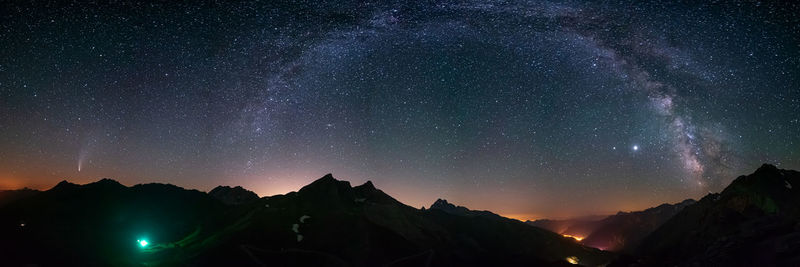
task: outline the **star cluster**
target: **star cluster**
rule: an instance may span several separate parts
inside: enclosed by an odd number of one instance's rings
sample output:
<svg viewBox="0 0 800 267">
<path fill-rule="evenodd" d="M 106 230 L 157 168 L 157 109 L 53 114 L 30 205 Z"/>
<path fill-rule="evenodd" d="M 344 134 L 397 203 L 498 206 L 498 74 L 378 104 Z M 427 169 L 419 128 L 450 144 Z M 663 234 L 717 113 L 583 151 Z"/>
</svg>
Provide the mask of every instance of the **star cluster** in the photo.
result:
<svg viewBox="0 0 800 267">
<path fill-rule="evenodd" d="M 45 189 L 64 179 L 83 183 L 109 176 L 128 184 L 157 181 L 206 191 L 217 185 L 241 185 L 263 196 L 293 191 L 328 172 L 354 183 L 369 181 L 413 207 L 427 205 L 438 198 L 519 218 L 558 217 L 638 209 L 721 190 L 728 182 L 765 162 L 800 169 L 800 9 L 797 4 L 749 2 L 712 3 L 612 2 L 399 1 L 269 2 L 185 4 L 171 3 L 15 3 L 2 10 L 0 73 L 0 190 L 25 186 Z"/>
</svg>

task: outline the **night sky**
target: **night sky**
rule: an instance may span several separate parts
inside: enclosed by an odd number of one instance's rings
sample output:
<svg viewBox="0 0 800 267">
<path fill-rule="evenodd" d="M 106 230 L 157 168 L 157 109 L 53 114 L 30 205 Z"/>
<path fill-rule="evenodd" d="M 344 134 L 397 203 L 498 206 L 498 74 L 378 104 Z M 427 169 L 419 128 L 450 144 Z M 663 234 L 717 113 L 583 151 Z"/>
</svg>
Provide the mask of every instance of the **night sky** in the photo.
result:
<svg viewBox="0 0 800 267">
<path fill-rule="evenodd" d="M 700 4 L 698 0 L 679 4 L 628 2 L 385 1 L 379 2 L 316 1 L 186 5 L 115 2 L 108 5 L 83 2 L 48 3 L 5 3 L 0 14 L 0 189 L 32 188 L 47 189 L 64 179 L 82 184 L 109 177 L 127 185 L 158 182 L 206 191 L 218 185 L 240 185 L 264 196 L 292 192 L 327 173 L 356 185 L 368 180 L 402 202 L 419 208 L 440 199 L 521 219 L 613 213 L 619 210 L 634 210 L 720 191 L 736 176 L 749 173 L 765 162 L 800 170 L 800 5 L 763 2 Z"/>
</svg>

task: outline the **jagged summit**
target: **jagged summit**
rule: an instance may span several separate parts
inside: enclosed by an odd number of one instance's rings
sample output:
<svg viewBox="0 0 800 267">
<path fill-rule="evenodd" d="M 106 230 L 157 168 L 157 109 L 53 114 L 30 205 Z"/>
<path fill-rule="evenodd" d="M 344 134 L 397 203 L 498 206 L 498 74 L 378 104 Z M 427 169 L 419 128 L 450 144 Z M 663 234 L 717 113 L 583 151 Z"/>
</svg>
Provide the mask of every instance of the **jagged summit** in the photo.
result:
<svg viewBox="0 0 800 267">
<path fill-rule="evenodd" d="M 352 189 L 350 183 L 347 181 L 336 180 L 330 173 L 324 176 L 305 186 L 301 188 L 298 192 L 300 194 L 308 194 L 312 192 L 319 193 L 323 193 L 319 191 L 326 191 L 328 194 L 339 193 L 339 191 L 349 191 Z"/>
<path fill-rule="evenodd" d="M 336 179 L 330 174 L 326 175 L 305 186 L 298 191 L 298 196 L 317 205 L 332 208 L 337 208 L 350 207 L 364 202 L 383 204 L 402 204 L 390 196 L 374 186 L 372 182 L 368 181 L 361 185 L 352 187 L 350 182 Z"/>
<path fill-rule="evenodd" d="M 754 183 L 775 182 L 781 182 L 788 174 L 792 173 L 796 173 L 796 171 L 780 169 L 773 165 L 769 164 L 764 164 L 750 175 L 745 175 L 737 177 L 730 185 L 733 186 L 742 183 L 750 185 Z"/>
<path fill-rule="evenodd" d="M 779 212 L 793 214 L 800 214 L 800 207 L 794 204 L 800 203 L 800 192 L 793 190 L 795 185 L 800 185 L 800 174 L 796 171 L 780 169 L 773 165 L 768 164 L 764 164 L 753 173 L 749 175 L 738 177 L 727 187 L 719 194 L 721 199 L 733 201 L 730 203 L 737 203 L 733 207 L 738 210 L 742 210 L 748 206 L 753 206 L 769 213 Z"/>
<path fill-rule="evenodd" d="M 238 190 L 236 191 L 243 190 L 245 191 L 252 192 L 240 186 L 233 186 L 235 187 L 228 186 L 224 186 L 220 185 L 211 190 L 211 192 L 215 191 L 216 190 Z"/>
<path fill-rule="evenodd" d="M 334 178 L 332 174 L 329 173 L 309 184 L 301 188 L 297 193 L 302 193 L 311 191 L 326 190 L 331 190 L 340 189 L 351 188 L 349 181 L 341 181 Z"/>
<path fill-rule="evenodd" d="M 465 207 L 456 205 L 451 203 L 444 199 L 438 198 L 429 208 L 429 210 L 440 210 L 451 214 L 465 216 L 484 216 L 501 217 L 496 214 L 489 211 L 471 210 Z"/>
<path fill-rule="evenodd" d="M 437 198 L 437 200 L 428 208 L 431 209 L 438 209 L 446 211 L 453 211 L 458 210 L 459 207 L 453 204 L 448 202 L 447 200 L 439 198 Z M 467 210 L 469 210 L 464 207 L 460 207 Z"/>
<path fill-rule="evenodd" d="M 345 192 L 357 188 L 373 190 L 378 190 L 370 180 L 361 185 L 354 187 L 352 187 L 349 181 L 339 180 L 333 177 L 333 175 L 329 173 L 309 184 L 301 188 L 298 192 L 304 194 L 313 191 L 325 190 L 328 191 L 341 191 Z"/>
<path fill-rule="evenodd" d="M 781 171 L 781 170 L 774 165 L 768 163 L 764 163 L 755 171 L 756 175 L 758 173 L 767 173 L 772 172 L 772 173 Z"/>
<path fill-rule="evenodd" d="M 310 184 L 309 185 L 319 182 L 321 183 L 328 182 L 337 182 L 341 180 L 339 180 L 333 177 L 334 176 L 330 173 L 326 174 L 322 177 L 316 180 Z"/>
<path fill-rule="evenodd" d="M 363 184 L 356 187 L 362 188 L 371 189 L 376 189 L 374 185 L 371 181 L 368 181 Z"/>
<path fill-rule="evenodd" d="M 218 199 L 224 203 L 230 205 L 239 205 L 248 203 L 256 200 L 259 198 L 257 194 L 244 188 L 240 186 L 231 187 L 229 186 L 217 186 L 208 193 L 210 195 Z"/>
<path fill-rule="evenodd" d="M 357 198 L 356 201 L 361 202 L 369 201 L 371 203 L 385 204 L 394 205 L 405 205 L 395 199 L 381 190 L 375 187 L 371 181 L 368 181 L 363 184 L 353 188 Z"/>
<path fill-rule="evenodd" d="M 800 247 L 788 241 L 800 235 L 796 226 L 800 224 L 800 191 L 794 190 L 794 185 L 800 184 L 800 172 L 780 169 L 773 165 L 764 164 L 751 174 L 738 177 L 720 193 L 707 195 L 696 203 L 688 206 L 665 223 L 645 239 L 637 250 L 637 254 L 644 260 L 643 265 L 665 266 L 686 265 L 706 265 L 729 266 L 739 265 L 754 266 L 798 266 L 800 259 L 794 256 L 800 254 Z M 744 251 L 760 254 L 758 259 L 750 257 Z"/>
<path fill-rule="evenodd" d="M 431 209 L 436 209 L 444 211 L 449 213 L 463 215 L 471 215 L 471 210 L 465 207 L 455 205 L 455 204 L 450 203 L 445 199 L 437 198 L 437 200 L 428 208 Z"/>
<path fill-rule="evenodd" d="M 448 207 L 450 206 L 455 207 L 455 205 L 450 203 L 445 199 L 437 198 L 437 199 L 431 206 L 431 208 L 438 207 Z"/>
<path fill-rule="evenodd" d="M 348 208 L 353 206 L 356 198 L 352 187 L 349 182 L 337 180 L 330 174 L 326 174 L 326 175 L 303 187 L 297 192 L 298 197 L 301 199 L 303 204 L 309 207 L 314 207 L 331 210 L 339 210 Z"/>
</svg>

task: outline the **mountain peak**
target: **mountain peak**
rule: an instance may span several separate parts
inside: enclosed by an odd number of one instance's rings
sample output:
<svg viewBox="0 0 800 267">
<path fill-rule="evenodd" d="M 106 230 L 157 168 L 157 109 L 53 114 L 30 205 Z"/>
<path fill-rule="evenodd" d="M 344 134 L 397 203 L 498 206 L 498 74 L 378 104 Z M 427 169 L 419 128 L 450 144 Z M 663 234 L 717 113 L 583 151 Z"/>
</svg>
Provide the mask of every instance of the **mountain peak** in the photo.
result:
<svg viewBox="0 0 800 267">
<path fill-rule="evenodd" d="M 91 184 L 105 185 L 114 186 L 120 185 L 121 186 L 123 185 L 117 181 L 110 178 L 102 178 L 102 179 L 97 181 Z"/>
<path fill-rule="evenodd" d="M 353 188 L 354 193 L 356 196 L 356 202 L 360 202 L 367 201 L 372 203 L 389 204 L 402 204 L 384 192 L 374 186 L 374 184 L 370 181 L 368 181 L 363 184 Z"/>
<path fill-rule="evenodd" d="M 791 172 L 780 169 L 773 165 L 769 164 L 764 164 L 750 175 L 741 176 L 735 179 L 725 190 L 733 189 L 734 190 L 763 190 L 769 188 L 783 188 L 786 178 L 785 179 L 786 174 Z"/>
<path fill-rule="evenodd" d="M 78 187 L 78 185 L 67 181 L 68 180 L 62 180 L 62 181 L 52 188 L 49 190 L 63 190 L 69 188 L 73 188 Z"/>
<path fill-rule="evenodd" d="M 382 191 L 376 188 L 372 182 L 368 181 L 361 185 L 354 187 L 347 181 L 337 180 L 330 173 L 301 188 L 298 192 L 298 196 L 316 203 L 316 205 L 331 208 L 339 208 L 365 202 L 384 204 L 402 204 Z"/>
<path fill-rule="evenodd" d="M 455 205 L 450 203 L 446 200 L 445 199 L 437 198 L 437 200 L 428 208 L 431 209 L 440 209 L 444 210 L 455 209 L 456 207 Z"/>
<path fill-rule="evenodd" d="M 755 174 L 761 174 L 778 173 L 780 170 L 775 166 L 771 164 L 765 163 L 755 171 Z"/>
<path fill-rule="evenodd" d="M 66 180 L 63 180 L 59 182 L 56 186 L 56 187 L 61 186 L 77 185 Z"/>
<path fill-rule="evenodd" d="M 368 181 L 363 184 L 357 187 L 361 187 L 367 189 L 376 189 L 374 185 L 371 181 Z"/>
<path fill-rule="evenodd" d="M 337 181 L 339 180 L 335 179 L 331 173 L 327 173 L 329 174 L 326 174 L 322 177 L 317 180 L 332 180 Z"/>
<path fill-rule="evenodd" d="M 346 187 L 351 188 L 349 181 L 341 181 L 334 178 L 331 173 L 329 173 L 307 185 L 301 188 L 299 192 L 307 191 L 315 188 L 332 187 Z"/>
<path fill-rule="evenodd" d="M 451 214 L 465 216 L 482 216 L 501 217 L 498 215 L 488 211 L 478 210 L 471 210 L 468 208 L 450 203 L 447 200 L 439 198 L 429 207 L 429 210 L 440 210 Z"/>
<path fill-rule="evenodd" d="M 641 265 L 677 266 L 682 265 L 749 265 L 742 260 L 751 260 L 746 253 L 738 253 L 744 251 L 769 251 L 796 235 L 797 231 L 792 225 L 796 225 L 800 216 L 800 195 L 793 185 L 800 185 L 800 172 L 782 169 L 770 164 L 764 164 L 751 174 L 739 176 L 720 193 L 708 194 L 698 202 L 685 208 L 645 238 L 637 252 L 644 260 Z M 789 255 L 797 255 L 796 249 L 776 254 L 770 254 L 763 259 L 759 258 L 758 262 L 776 266 L 796 266 L 797 261 Z"/>
<path fill-rule="evenodd" d="M 800 175 L 797 171 L 778 169 L 775 165 L 765 164 L 749 175 L 740 176 L 734 180 L 731 184 L 722 191 L 720 197 L 725 203 L 729 203 L 732 209 L 743 213 L 748 208 L 755 208 L 764 212 L 771 213 L 800 214 L 800 209 L 796 204 L 800 200 L 800 196 L 792 190 L 792 186 L 796 184 L 800 184 Z"/>
<path fill-rule="evenodd" d="M 298 191 L 298 195 L 311 201 L 316 202 L 320 205 L 331 206 L 336 206 L 340 203 L 352 203 L 354 198 L 354 192 L 349 182 L 337 180 L 330 174 L 326 174 L 326 175 L 303 187 Z"/>
<path fill-rule="evenodd" d="M 247 203 L 258 199 L 258 195 L 253 192 L 243 188 L 244 187 L 238 186 L 233 187 L 227 186 L 217 186 L 208 193 L 211 196 L 218 199 L 226 204 L 233 205 L 238 205 Z"/>
</svg>

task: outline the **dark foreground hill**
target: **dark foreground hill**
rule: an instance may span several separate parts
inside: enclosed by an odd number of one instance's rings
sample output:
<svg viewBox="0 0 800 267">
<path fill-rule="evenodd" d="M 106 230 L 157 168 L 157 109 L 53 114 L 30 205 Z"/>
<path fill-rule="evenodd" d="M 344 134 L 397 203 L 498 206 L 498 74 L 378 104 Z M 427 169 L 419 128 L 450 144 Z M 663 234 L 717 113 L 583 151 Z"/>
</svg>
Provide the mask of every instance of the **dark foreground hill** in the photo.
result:
<svg viewBox="0 0 800 267">
<path fill-rule="evenodd" d="M 216 198 L 226 204 L 231 205 L 240 205 L 249 203 L 255 201 L 259 199 L 258 195 L 253 192 L 243 188 L 240 186 L 231 187 L 227 186 L 218 186 L 207 193 Z"/>
<path fill-rule="evenodd" d="M 765 164 L 752 174 L 738 177 L 728 187 L 718 194 L 709 194 L 696 203 L 688 206 L 674 216 L 643 240 L 636 253 L 636 257 L 618 261 L 614 265 L 625 266 L 800 266 L 800 190 L 800 172 L 779 169 L 774 166 Z"/>
<path fill-rule="evenodd" d="M 7 205 L 7 204 L 33 196 L 41 192 L 42 191 L 26 188 L 22 189 L 16 190 L 0 190 L 0 207 Z"/>
<path fill-rule="evenodd" d="M 554 233 L 500 216 L 475 216 L 438 209 L 421 210 L 404 205 L 375 187 L 369 182 L 356 187 L 327 175 L 296 192 L 253 200 L 247 192 L 223 188 L 214 196 L 198 191 L 182 189 L 171 185 L 151 184 L 126 187 L 108 178 L 85 186 L 63 182 L 51 189 L 0 207 L 0 249 L 3 253 L 3 266 L 28 265 L 134 266 L 149 265 L 228 266 L 547 266 L 567 264 L 567 259 L 591 266 L 608 263 L 614 257 L 610 253 L 587 247 Z"/>
</svg>

